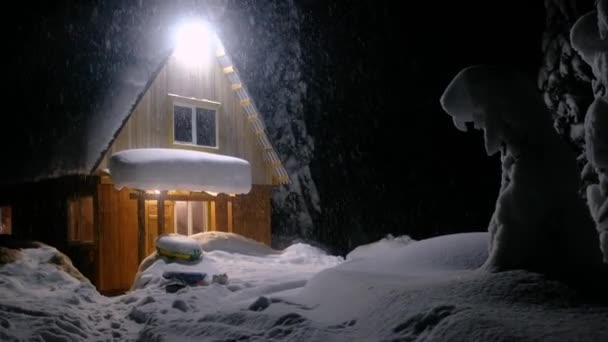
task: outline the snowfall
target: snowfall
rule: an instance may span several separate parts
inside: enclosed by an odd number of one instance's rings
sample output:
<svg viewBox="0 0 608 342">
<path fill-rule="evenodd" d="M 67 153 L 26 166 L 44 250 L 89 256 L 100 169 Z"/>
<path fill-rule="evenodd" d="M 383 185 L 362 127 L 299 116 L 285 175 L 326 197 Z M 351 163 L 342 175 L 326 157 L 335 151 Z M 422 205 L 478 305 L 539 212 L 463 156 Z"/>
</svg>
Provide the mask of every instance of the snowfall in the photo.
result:
<svg viewBox="0 0 608 342">
<path fill-rule="evenodd" d="M 48 261 L 58 252 L 50 247 L 22 249 L 17 260 L 0 266 L 0 341 L 32 340 L 36 341 L 123 340 L 158 341 L 415 341 L 463 341 L 467 340 L 500 341 L 527 340 L 578 341 L 608 341 L 608 306 L 593 304 L 562 283 L 525 271 L 492 273 L 476 270 L 487 258 L 488 233 L 465 233 L 414 241 L 405 236 L 394 238 L 390 236 L 375 243 L 358 247 L 344 258 L 328 255 L 318 248 L 298 242 L 280 252 L 235 234 L 206 232 L 200 242 L 204 252 L 202 261 L 191 266 L 157 259 L 140 275 L 136 289 L 117 297 L 101 296 L 91 284 L 77 280 Z M 167 280 L 160 275 L 167 270 L 202 271 L 209 274 L 224 273 L 228 276 L 227 284 L 187 286 L 173 293 L 166 291 Z"/>
</svg>

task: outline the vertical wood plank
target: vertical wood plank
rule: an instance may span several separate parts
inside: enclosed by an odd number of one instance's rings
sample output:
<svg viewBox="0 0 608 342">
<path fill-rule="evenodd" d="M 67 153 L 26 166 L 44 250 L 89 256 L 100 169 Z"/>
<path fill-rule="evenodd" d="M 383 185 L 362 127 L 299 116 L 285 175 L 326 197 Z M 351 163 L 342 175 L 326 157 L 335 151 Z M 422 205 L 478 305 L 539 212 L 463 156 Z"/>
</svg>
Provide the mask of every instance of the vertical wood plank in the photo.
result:
<svg viewBox="0 0 608 342">
<path fill-rule="evenodd" d="M 119 191 L 113 188 L 112 184 L 98 184 L 99 230 L 99 291 L 104 292 L 110 292 L 114 293 L 127 290 L 131 285 L 138 267 L 138 223 L 137 202 L 129 198 L 130 191 L 126 189 Z"/>
<path fill-rule="evenodd" d="M 145 201 L 143 197 L 143 192 L 139 190 L 138 194 L 137 205 L 137 212 L 138 242 L 137 246 L 138 250 L 138 263 L 141 263 L 146 256 L 145 253 Z"/>
<path fill-rule="evenodd" d="M 157 236 L 161 236 L 164 233 L 165 229 L 165 197 L 167 193 L 166 191 L 162 191 L 160 195 L 158 196 L 157 205 L 157 216 L 158 214 L 157 221 Z"/>
<path fill-rule="evenodd" d="M 214 202 L 209 202 L 209 231 L 215 231 L 217 230 L 216 223 L 216 203 Z"/>
<path fill-rule="evenodd" d="M 223 232 L 228 232 L 228 227 L 227 204 L 227 196 L 223 194 L 219 194 L 216 196 L 215 207 L 215 212 L 216 230 Z"/>
<path fill-rule="evenodd" d="M 238 195 L 234 198 L 232 214 L 233 214 L 233 232 L 258 241 L 265 243 L 269 245 L 271 241 L 271 206 L 270 201 L 271 187 L 267 186 L 253 185 L 251 193 L 244 195 Z"/>
</svg>

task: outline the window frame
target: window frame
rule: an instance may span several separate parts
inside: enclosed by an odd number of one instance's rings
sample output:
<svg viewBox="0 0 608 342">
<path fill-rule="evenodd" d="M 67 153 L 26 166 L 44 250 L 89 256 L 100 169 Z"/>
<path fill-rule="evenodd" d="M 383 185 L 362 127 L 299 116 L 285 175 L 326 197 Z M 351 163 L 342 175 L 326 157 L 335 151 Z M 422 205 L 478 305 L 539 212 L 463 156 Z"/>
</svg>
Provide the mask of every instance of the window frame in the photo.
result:
<svg viewBox="0 0 608 342">
<path fill-rule="evenodd" d="M 220 147 L 220 141 L 219 137 L 220 133 L 220 116 L 219 114 L 221 103 L 209 100 L 192 98 L 185 97 L 173 94 L 169 94 L 170 102 L 170 118 L 169 122 L 170 126 L 170 133 L 169 137 L 171 145 L 175 146 L 206 150 L 218 150 Z M 197 127 L 196 108 L 214 111 L 215 117 L 215 146 L 197 144 Z M 191 112 L 191 123 L 192 127 L 190 132 L 191 140 L 190 142 L 177 141 L 175 138 L 175 106 L 190 108 Z"/>
</svg>

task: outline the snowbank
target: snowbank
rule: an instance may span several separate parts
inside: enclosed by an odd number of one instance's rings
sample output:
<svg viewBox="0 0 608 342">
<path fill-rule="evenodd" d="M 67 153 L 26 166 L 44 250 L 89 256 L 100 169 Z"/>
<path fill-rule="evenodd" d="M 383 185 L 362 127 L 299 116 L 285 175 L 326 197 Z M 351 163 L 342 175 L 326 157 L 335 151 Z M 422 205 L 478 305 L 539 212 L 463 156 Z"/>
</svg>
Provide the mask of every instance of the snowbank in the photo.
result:
<svg viewBox="0 0 608 342">
<path fill-rule="evenodd" d="M 400 248 L 405 246 L 414 241 L 410 237 L 405 235 L 397 237 L 396 238 L 389 234 L 388 236 L 376 242 L 370 244 L 358 246 L 346 255 L 346 260 L 351 260 L 363 258 L 368 258 L 373 256 L 382 254 L 392 249 L 396 248 Z"/>
<path fill-rule="evenodd" d="M 587 304 L 566 286 L 533 273 L 517 271 L 494 274 L 475 271 L 487 258 L 487 233 L 466 233 L 439 237 L 411 243 L 403 247 L 391 248 L 349 261 L 321 272 L 312 278 L 300 292 L 274 296 L 274 302 L 264 311 L 275 314 L 299 304 L 302 309 L 298 311 L 303 321 L 317 330 L 308 336 L 321 336 L 330 341 L 364 340 L 445 341 L 497 341 L 530 340 L 578 341 L 603 340 L 608 336 L 608 328 L 601 325 L 608 323 L 608 307 Z M 326 328 L 314 327 L 319 322 L 326 324 Z"/>
<path fill-rule="evenodd" d="M 109 164 L 110 173 L 117 188 L 128 187 L 144 190 L 180 190 L 203 191 L 232 194 L 245 194 L 251 190 L 251 170 L 250 165 L 247 161 L 237 158 L 221 155 L 189 150 L 152 148 L 148 149 L 136 149 L 121 151 L 112 155 Z"/>
<path fill-rule="evenodd" d="M 206 237 L 207 243 L 220 239 L 216 246 L 227 245 L 226 240 L 238 240 L 245 251 L 208 250 L 204 256 L 209 263 L 230 275 L 228 286 L 217 285 L 188 287 L 169 294 L 160 286 L 149 286 L 122 296 L 110 298 L 101 296 L 90 286 L 74 280 L 55 267 L 46 267 L 42 261 L 48 258 L 45 250 L 23 250 L 29 261 L 20 264 L 0 266 L 0 339 L 77 341 L 82 340 L 196 341 L 203 340 L 298 341 L 378 341 L 383 340 L 422 341 L 511 341 L 515 340 L 602 341 L 608 339 L 608 307 L 586 302 L 566 286 L 533 273 L 516 271 L 491 274 L 474 270 L 486 259 L 487 232 L 444 236 L 386 248 L 384 243 L 371 244 L 366 254 L 345 262 L 308 245 L 298 244 L 281 251 L 251 255 L 252 243 L 233 234 L 219 234 Z"/>
<path fill-rule="evenodd" d="M 198 241 L 204 252 L 201 262 L 187 263 L 180 263 L 168 262 L 154 254 L 144 260 L 140 266 L 139 272 L 134 283 L 133 289 L 139 289 L 150 286 L 162 287 L 169 282 L 161 276 L 166 271 L 199 272 L 208 274 L 210 281 L 214 275 L 227 274 L 231 289 L 238 289 L 261 285 L 265 284 L 265 278 L 274 279 L 275 275 L 271 272 L 277 271 L 281 272 L 285 283 L 296 284 L 298 288 L 302 286 L 307 278 L 322 269 L 334 266 L 342 262 L 342 258 L 328 255 L 323 251 L 315 247 L 304 244 L 295 244 L 281 251 L 273 249 L 263 244 L 234 233 L 218 232 L 205 232 L 190 236 L 191 239 Z"/>
<path fill-rule="evenodd" d="M 189 237 L 198 241 L 205 252 L 209 252 L 218 250 L 231 253 L 237 253 L 245 255 L 258 256 L 263 256 L 280 253 L 264 244 L 237 234 L 222 232 L 205 232 L 192 235 Z"/>
</svg>

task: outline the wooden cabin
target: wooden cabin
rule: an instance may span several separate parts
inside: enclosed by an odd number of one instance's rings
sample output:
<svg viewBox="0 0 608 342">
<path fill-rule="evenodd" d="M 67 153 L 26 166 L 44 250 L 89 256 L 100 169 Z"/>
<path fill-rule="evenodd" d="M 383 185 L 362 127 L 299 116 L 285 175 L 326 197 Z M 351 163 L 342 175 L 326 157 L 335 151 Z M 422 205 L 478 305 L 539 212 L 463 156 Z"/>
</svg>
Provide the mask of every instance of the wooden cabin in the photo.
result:
<svg viewBox="0 0 608 342">
<path fill-rule="evenodd" d="M 195 66 L 182 63 L 175 55 L 170 56 L 151 80 L 132 111 L 126 115 L 121 126 L 115 133 L 89 173 L 61 177 L 7 187 L 0 191 L 0 215 L 2 232 L 25 238 L 41 240 L 65 252 L 85 275 L 89 277 L 103 294 L 120 293 L 130 288 L 140 261 L 154 251 L 154 242 L 159 233 L 177 233 L 189 235 L 207 231 L 233 232 L 267 244 L 271 243 L 271 191 L 273 186 L 288 183 L 288 176 L 267 136 L 262 118 L 230 59 L 220 44 L 213 49 L 210 63 Z M 251 167 L 252 188 L 249 193 L 240 195 L 224 194 L 213 194 L 185 189 L 161 192 L 127 188 L 117 189 L 107 168 L 109 159 L 115 152 L 142 148 L 188 149 L 236 157 L 248 161 Z"/>
</svg>

